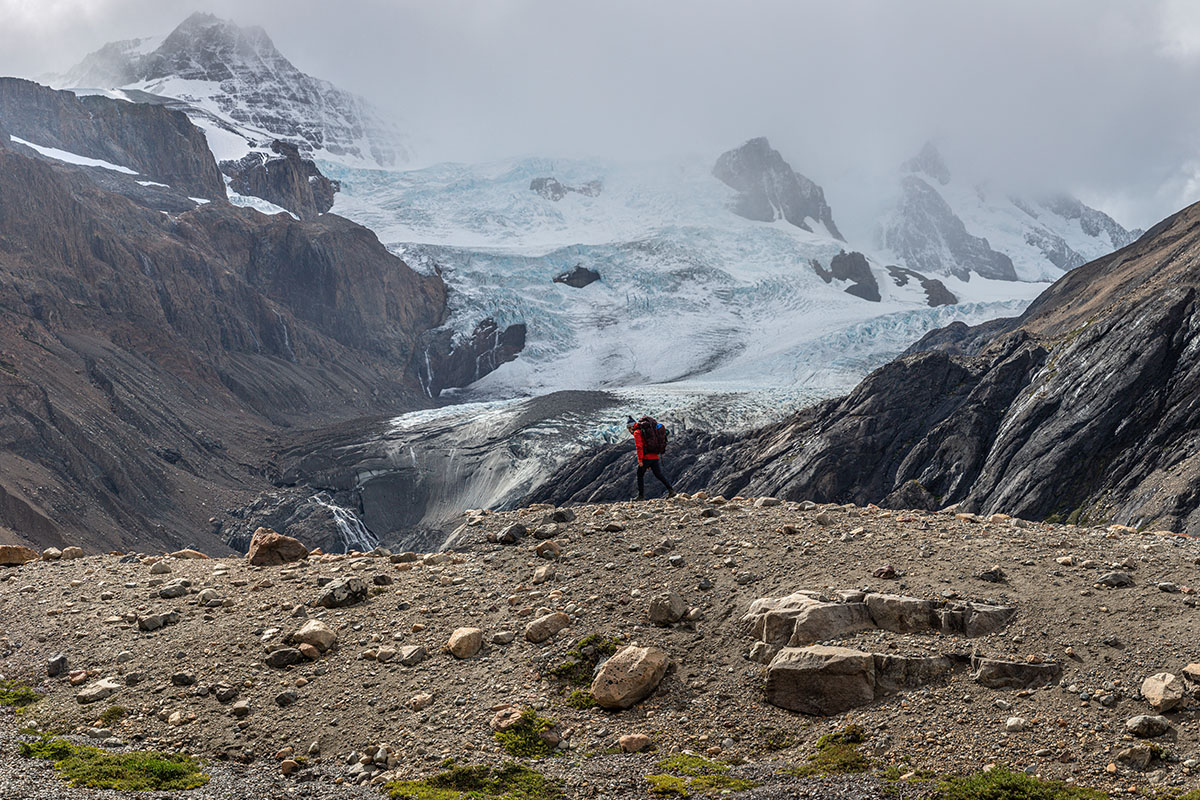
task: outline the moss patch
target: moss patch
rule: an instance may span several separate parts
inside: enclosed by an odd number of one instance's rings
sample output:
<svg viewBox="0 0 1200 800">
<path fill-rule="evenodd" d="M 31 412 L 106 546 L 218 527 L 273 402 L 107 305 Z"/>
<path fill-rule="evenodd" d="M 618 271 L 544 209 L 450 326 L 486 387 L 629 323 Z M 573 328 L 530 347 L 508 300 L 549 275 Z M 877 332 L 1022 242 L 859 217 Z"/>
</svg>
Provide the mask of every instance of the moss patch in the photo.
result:
<svg viewBox="0 0 1200 800">
<path fill-rule="evenodd" d="M 756 786 L 755 782 L 727 776 L 728 766 L 691 753 L 679 753 L 660 760 L 656 765 L 664 773 L 647 776 L 651 794 L 658 796 L 688 797 L 710 793 L 740 791 L 747 790 Z"/>
<path fill-rule="evenodd" d="M 193 789 L 208 783 L 209 777 L 201 772 L 199 761 L 187 755 L 147 751 L 123 753 L 109 753 L 98 748 L 76 745 L 61 739 L 43 737 L 31 743 L 19 743 L 21 756 L 28 758 L 40 758 L 53 761 L 55 769 L 73 786 L 91 788 L 130 791 L 164 791 Z"/>
<path fill-rule="evenodd" d="M 9 706 L 19 708 L 31 705 L 41 699 L 41 695 L 32 688 L 8 679 L 7 681 L 0 681 L 0 706 Z"/>
<path fill-rule="evenodd" d="M 493 737 L 508 754 L 519 757 L 542 757 L 557 754 L 557 749 L 543 738 L 542 733 L 556 726 L 556 720 L 539 716 L 533 709 L 527 709 L 522 713 L 520 722 L 507 730 L 494 732 Z"/>
<path fill-rule="evenodd" d="M 597 701 L 590 691 L 584 690 L 575 690 L 569 694 L 566 701 L 567 705 L 576 709 L 585 710 L 599 706 Z"/>
<path fill-rule="evenodd" d="M 1100 791 L 1055 781 L 1046 781 L 1024 773 L 1011 771 L 1003 767 L 997 767 L 987 771 L 964 777 L 953 777 L 942 780 L 936 787 L 936 796 L 941 800 L 1108 800 L 1108 795 Z"/>
<path fill-rule="evenodd" d="M 105 726 L 110 726 L 128 714 L 127 708 L 118 705 L 114 705 L 109 707 L 102 713 L 98 719 Z"/>
<path fill-rule="evenodd" d="M 578 641 L 572 649 L 567 652 L 568 660 L 553 668 L 550 672 L 555 678 L 576 686 L 586 686 L 592 682 L 595 669 L 599 662 L 617 652 L 622 645 L 618 639 L 596 635 L 590 635 Z"/>
<path fill-rule="evenodd" d="M 861 727 L 853 724 L 847 726 L 841 731 L 820 737 L 817 744 L 817 751 L 808 757 L 809 764 L 791 768 L 786 772 L 797 777 L 804 777 L 859 773 L 870 769 L 870 761 L 858 751 L 858 745 L 865 741 L 865 733 Z"/>
<path fill-rule="evenodd" d="M 507 764 L 497 769 L 483 765 L 463 767 L 451 766 L 442 772 L 422 780 L 394 781 L 384 785 L 389 797 L 394 799 L 415 800 L 564 800 L 564 795 L 558 785 L 536 772 L 518 764 Z"/>
</svg>

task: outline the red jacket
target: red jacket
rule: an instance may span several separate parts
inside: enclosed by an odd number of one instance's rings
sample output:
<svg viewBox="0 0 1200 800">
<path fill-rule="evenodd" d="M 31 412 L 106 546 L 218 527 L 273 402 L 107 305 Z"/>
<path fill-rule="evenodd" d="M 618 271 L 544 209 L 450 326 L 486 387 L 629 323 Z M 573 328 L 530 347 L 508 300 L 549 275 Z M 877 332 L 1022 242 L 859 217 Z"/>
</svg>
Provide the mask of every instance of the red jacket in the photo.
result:
<svg viewBox="0 0 1200 800">
<path fill-rule="evenodd" d="M 659 454 L 645 452 L 642 432 L 639 428 L 635 427 L 632 432 L 635 442 L 637 457 L 639 464 L 649 460 L 659 460 Z"/>
</svg>

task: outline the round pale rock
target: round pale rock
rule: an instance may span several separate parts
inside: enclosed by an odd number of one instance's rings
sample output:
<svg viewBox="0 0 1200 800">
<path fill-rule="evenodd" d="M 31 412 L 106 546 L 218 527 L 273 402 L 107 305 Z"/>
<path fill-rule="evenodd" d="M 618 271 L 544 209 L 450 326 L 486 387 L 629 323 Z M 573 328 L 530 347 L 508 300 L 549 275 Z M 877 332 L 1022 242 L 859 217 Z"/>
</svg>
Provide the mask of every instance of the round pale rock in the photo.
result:
<svg viewBox="0 0 1200 800">
<path fill-rule="evenodd" d="M 526 626 L 525 633 L 526 640 L 533 643 L 543 643 L 570 625 L 570 616 L 563 612 L 555 612 L 535 619 Z"/>
<path fill-rule="evenodd" d="M 70 546 L 62 549 L 62 560 L 72 560 L 82 558 L 84 554 L 82 548 L 75 546 Z"/>
<path fill-rule="evenodd" d="M 315 646 L 319 651 L 324 652 L 330 649 L 337 642 L 337 633 L 322 621 L 315 619 L 310 619 L 289 637 L 293 642 Z"/>
<path fill-rule="evenodd" d="M 43 561 L 56 561 L 62 559 L 62 552 L 59 548 L 53 547 L 48 547 L 42 552 L 41 557 Z"/>
<path fill-rule="evenodd" d="M 249 564 L 259 566 L 275 566 L 307 559 L 309 552 L 305 545 L 298 540 L 278 533 L 270 528 L 260 527 L 254 532 L 247 555 Z"/>
<path fill-rule="evenodd" d="M 413 696 L 408 700 L 406 704 L 410 709 L 420 711 L 432 705 L 434 699 L 431 693 L 422 693 Z"/>
<path fill-rule="evenodd" d="M 652 742 L 649 736 L 640 733 L 621 736 L 618 742 L 621 751 L 627 753 L 636 753 L 644 751 L 651 746 Z"/>
<path fill-rule="evenodd" d="M 461 659 L 469 658 L 477 654 L 483 646 L 483 631 L 477 628 L 464 627 L 454 630 L 448 641 L 448 648 L 452 655 Z"/>
<path fill-rule="evenodd" d="M 17 566 L 32 561 L 38 560 L 41 556 L 38 552 L 28 547 L 17 545 L 0 545 L 0 566 Z"/>
<path fill-rule="evenodd" d="M 1155 674 L 1145 679 L 1141 687 L 1142 695 L 1153 708 L 1160 712 L 1168 712 L 1175 708 L 1182 702 L 1184 695 L 1184 689 L 1183 682 L 1173 674 L 1164 672 Z"/>
<path fill-rule="evenodd" d="M 590 688 L 592 694 L 600 706 L 609 709 L 623 709 L 631 707 L 651 694 L 665 675 L 669 665 L 669 655 L 658 647 L 639 647 L 630 645 L 620 650 L 605 662 L 598 672 Z"/>
<path fill-rule="evenodd" d="M 169 565 L 162 561 L 156 561 L 150 568 L 150 574 L 155 575 L 166 574 L 170 574 L 172 571 Z"/>
<path fill-rule="evenodd" d="M 91 684 L 79 691 L 76 697 L 78 703 L 82 704 L 86 704 L 103 700 L 117 692 L 121 688 L 120 684 L 110 678 L 106 678 L 97 681 Z"/>
</svg>

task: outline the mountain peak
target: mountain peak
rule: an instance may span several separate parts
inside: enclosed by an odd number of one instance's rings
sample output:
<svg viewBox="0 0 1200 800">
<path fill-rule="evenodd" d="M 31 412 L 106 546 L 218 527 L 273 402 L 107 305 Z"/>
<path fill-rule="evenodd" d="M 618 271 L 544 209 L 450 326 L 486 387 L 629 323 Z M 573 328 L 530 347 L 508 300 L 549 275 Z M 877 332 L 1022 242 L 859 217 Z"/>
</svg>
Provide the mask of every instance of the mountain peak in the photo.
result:
<svg viewBox="0 0 1200 800">
<path fill-rule="evenodd" d="M 922 173 L 936 180 L 942 185 L 946 185 L 950 182 L 951 174 L 937 146 L 931 141 L 926 141 L 919 153 L 903 165 L 903 171 L 914 173 Z"/>
<path fill-rule="evenodd" d="M 721 154 L 713 168 L 713 175 L 740 193 L 732 209 L 739 215 L 753 220 L 770 222 L 782 218 L 794 225 L 810 232 L 814 229 L 809 221 L 822 225 L 835 239 L 843 239 L 832 217 L 832 211 L 826 201 L 822 187 L 803 175 L 794 171 L 780 153 L 771 147 L 766 137 L 757 137 L 749 140 L 739 147 Z"/>
<path fill-rule="evenodd" d="M 233 160 L 275 138 L 296 144 L 304 156 L 346 161 L 354 165 L 390 167 L 409 158 L 400 130 L 363 99 L 300 71 L 281 53 L 263 28 L 256 26 L 243 27 L 209 13 L 197 12 L 188 17 L 164 38 L 137 39 L 111 43 L 94 52 L 52 83 L 63 88 L 115 89 L 136 90 L 179 101 L 195 123 L 207 130 L 222 129 L 221 142 L 231 141 L 225 132 L 234 131 L 246 145 L 215 153 L 222 160 Z"/>
</svg>

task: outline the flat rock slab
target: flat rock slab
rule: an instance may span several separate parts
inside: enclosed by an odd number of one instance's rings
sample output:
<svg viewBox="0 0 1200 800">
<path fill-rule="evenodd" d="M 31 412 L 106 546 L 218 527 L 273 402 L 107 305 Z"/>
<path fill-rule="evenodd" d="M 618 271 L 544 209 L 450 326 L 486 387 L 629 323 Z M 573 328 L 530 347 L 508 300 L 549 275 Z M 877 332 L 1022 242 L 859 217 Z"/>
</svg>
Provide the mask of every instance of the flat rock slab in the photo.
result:
<svg viewBox="0 0 1200 800">
<path fill-rule="evenodd" d="M 1062 666 L 1057 663 L 1031 663 L 982 658 L 974 658 L 972 662 L 972 679 L 981 685 L 995 689 L 1025 689 L 1054 684 L 1060 680 L 1062 673 Z"/>
<path fill-rule="evenodd" d="M 875 658 L 872 654 L 848 648 L 814 645 L 807 647 L 788 647 L 781 650 L 770 663 L 767 670 L 766 695 L 768 702 L 779 707 L 812 715 L 829 716 L 872 702 L 875 696 Z"/>
</svg>

